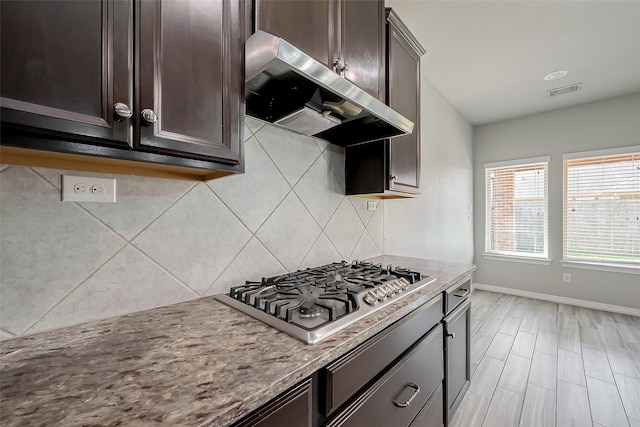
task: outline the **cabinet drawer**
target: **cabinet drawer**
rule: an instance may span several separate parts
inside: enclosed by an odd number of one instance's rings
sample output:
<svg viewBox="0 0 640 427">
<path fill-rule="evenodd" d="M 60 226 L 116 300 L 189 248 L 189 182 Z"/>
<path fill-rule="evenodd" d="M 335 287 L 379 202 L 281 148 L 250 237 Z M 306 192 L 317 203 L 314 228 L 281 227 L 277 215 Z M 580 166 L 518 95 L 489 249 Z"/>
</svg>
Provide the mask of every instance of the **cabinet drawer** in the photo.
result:
<svg viewBox="0 0 640 427">
<path fill-rule="evenodd" d="M 445 291 L 445 314 L 449 314 L 457 307 L 469 297 L 471 289 L 471 279 L 472 278 L 468 277 L 463 279 Z"/>
<path fill-rule="evenodd" d="M 443 408 L 443 394 L 442 385 L 440 385 L 432 395 L 412 424 L 411 427 L 441 427 L 444 425 Z"/>
<path fill-rule="evenodd" d="M 375 425 L 409 426 L 434 391 L 442 384 L 443 376 L 443 352 L 442 348 L 443 330 L 439 325 L 385 375 L 375 383 L 326 426 L 331 427 L 343 426 L 348 427 L 367 427 Z"/>
<path fill-rule="evenodd" d="M 422 307 L 398 322 L 357 348 L 326 367 L 326 407 L 325 414 L 329 415 L 352 396 L 401 355 L 423 335 L 440 322 L 443 310 L 442 295 L 438 295 Z"/>
</svg>

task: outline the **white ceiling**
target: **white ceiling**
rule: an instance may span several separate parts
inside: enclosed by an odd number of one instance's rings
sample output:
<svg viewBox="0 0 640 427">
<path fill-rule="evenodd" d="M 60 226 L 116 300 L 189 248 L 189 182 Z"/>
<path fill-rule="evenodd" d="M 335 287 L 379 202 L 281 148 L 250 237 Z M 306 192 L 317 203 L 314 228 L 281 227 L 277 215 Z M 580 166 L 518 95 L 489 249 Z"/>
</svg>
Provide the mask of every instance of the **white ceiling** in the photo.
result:
<svg viewBox="0 0 640 427">
<path fill-rule="evenodd" d="M 542 112 L 632 93 L 640 92 L 640 0 L 624 1 L 462 1 L 386 0 L 386 4 L 394 9 L 427 51 L 421 62 L 422 72 L 473 125 L 483 124 Z M 553 98 L 546 98 L 546 90 L 583 82 L 582 91 Z M 543 81 L 545 75 L 556 70 L 568 70 L 568 76 L 554 81 Z"/>
</svg>

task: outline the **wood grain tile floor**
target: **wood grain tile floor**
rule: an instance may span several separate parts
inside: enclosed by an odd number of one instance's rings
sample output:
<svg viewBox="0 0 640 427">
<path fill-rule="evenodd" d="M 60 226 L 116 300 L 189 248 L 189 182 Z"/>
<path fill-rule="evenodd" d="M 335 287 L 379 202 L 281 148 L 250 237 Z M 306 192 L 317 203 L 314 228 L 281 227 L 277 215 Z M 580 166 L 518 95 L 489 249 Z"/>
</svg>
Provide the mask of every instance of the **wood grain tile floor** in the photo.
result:
<svg viewBox="0 0 640 427">
<path fill-rule="evenodd" d="M 565 427 L 573 426 L 640 427 L 640 318 L 626 315 L 483 291 L 475 290 L 472 295 L 471 350 L 472 373 L 471 386 L 452 422 L 452 427 L 498 426 Z"/>
</svg>

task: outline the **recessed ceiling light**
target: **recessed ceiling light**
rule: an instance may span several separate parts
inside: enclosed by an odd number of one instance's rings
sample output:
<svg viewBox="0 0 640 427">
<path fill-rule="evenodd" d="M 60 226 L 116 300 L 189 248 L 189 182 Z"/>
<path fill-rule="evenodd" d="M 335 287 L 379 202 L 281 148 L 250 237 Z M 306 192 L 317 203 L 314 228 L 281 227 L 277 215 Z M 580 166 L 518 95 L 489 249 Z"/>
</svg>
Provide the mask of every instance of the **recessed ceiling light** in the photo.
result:
<svg viewBox="0 0 640 427">
<path fill-rule="evenodd" d="M 561 70 L 560 71 L 556 71 L 548 74 L 544 77 L 544 80 L 550 81 L 551 80 L 556 80 L 561 78 L 567 75 L 568 73 L 567 71 Z"/>
</svg>

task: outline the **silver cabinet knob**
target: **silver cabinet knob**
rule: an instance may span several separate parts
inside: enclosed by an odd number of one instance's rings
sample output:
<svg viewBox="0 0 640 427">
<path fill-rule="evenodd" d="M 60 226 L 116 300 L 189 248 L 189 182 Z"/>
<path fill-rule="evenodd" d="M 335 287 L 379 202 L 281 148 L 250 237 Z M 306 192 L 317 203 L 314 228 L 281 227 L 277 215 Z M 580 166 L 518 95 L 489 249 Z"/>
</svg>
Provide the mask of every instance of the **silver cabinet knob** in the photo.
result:
<svg viewBox="0 0 640 427">
<path fill-rule="evenodd" d="M 141 113 L 142 121 L 143 119 L 144 124 L 150 125 L 155 123 L 158 121 L 158 117 L 153 110 L 149 109 L 143 109 Z"/>
<path fill-rule="evenodd" d="M 390 176 L 390 180 L 395 181 L 393 180 L 397 180 L 397 176 L 393 175 L 394 176 Z"/>
<path fill-rule="evenodd" d="M 341 73 L 342 72 L 346 72 L 349 71 L 349 67 L 348 65 L 343 63 L 340 68 Z"/>
<path fill-rule="evenodd" d="M 116 119 L 118 120 L 127 119 L 132 117 L 132 112 L 128 105 L 127 105 L 123 103 L 119 102 L 114 105 L 114 111 L 117 117 Z"/>
</svg>

